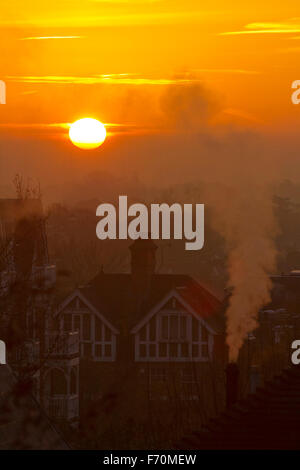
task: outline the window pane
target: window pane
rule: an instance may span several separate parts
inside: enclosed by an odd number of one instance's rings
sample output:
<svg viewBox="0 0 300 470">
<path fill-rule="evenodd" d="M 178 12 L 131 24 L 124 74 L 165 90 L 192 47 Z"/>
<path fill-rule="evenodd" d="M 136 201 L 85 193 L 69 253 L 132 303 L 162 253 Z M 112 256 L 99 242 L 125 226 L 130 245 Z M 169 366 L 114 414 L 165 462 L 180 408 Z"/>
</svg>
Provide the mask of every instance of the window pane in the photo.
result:
<svg viewBox="0 0 300 470">
<path fill-rule="evenodd" d="M 203 326 L 201 328 L 201 334 L 202 338 L 201 338 L 204 342 L 208 341 L 208 333 L 207 329 Z"/>
<path fill-rule="evenodd" d="M 95 340 L 97 341 L 101 341 L 102 339 L 102 324 L 100 320 L 96 317 L 95 318 Z"/>
<path fill-rule="evenodd" d="M 187 335 L 187 318 L 185 316 L 181 316 L 180 319 L 180 338 L 182 339 L 186 339 Z"/>
<path fill-rule="evenodd" d="M 90 340 L 91 336 L 91 320 L 90 315 L 83 315 L 83 340 Z"/>
<path fill-rule="evenodd" d="M 193 316 L 192 323 L 192 340 L 196 342 L 199 338 L 198 332 L 199 328 L 199 323 Z"/>
<path fill-rule="evenodd" d="M 167 343 L 159 343 L 159 356 L 162 357 L 166 357 L 167 355 Z"/>
<path fill-rule="evenodd" d="M 111 345 L 110 344 L 106 344 L 104 349 L 104 353 L 105 357 L 111 357 L 112 351 Z"/>
<path fill-rule="evenodd" d="M 72 331 L 72 315 L 70 314 L 65 314 L 64 317 L 64 325 L 63 327 L 65 331 Z"/>
<path fill-rule="evenodd" d="M 79 333 L 79 337 L 80 335 L 81 326 L 80 323 L 80 316 L 78 315 L 74 315 L 74 327 L 75 331 L 78 331 Z"/>
<path fill-rule="evenodd" d="M 184 357 L 188 357 L 189 354 L 188 347 L 189 346 L 188 343 L 181 343 L 181 356 Z"/>
<path fill-rule="evenodd" d="M 111 330 L 104 325 L 104 337 L 105 341 L 111 341 L 111 335 L 112 337 Z"/>
<path fill-rule="evenodd" d="M 149 337 L 150 341 L 155 341 L 156 337 L 156 320 L 154 317 L 150 322 L 149 327 L 150 331 L 149 332 Z"/>
<path fill-rule="evenodd" d="M 208 357 L 209 355 L 208 344 L 202 344 L 201 349 L 202 358 L 203 357 Z"/>
<path fill-rule="evenodd" d="M 154 344 L 150 344 L 149 347 L 149 353 L 150 357 L 155 357 L 156 355 L 156 345 Z"/>
<path fill-rule="evenodd" d="M 198 344 L 193 344 L 192 347 L 192 356 L 194 357 L 198 357 L 199 355 L 199 349 Z"/>
<path fill-rule="evenodd" d="M 162 315 L 161 322 L 162 334 L 162 338 L 166 340 L 168 339 L 168 316 L 164 315 L 163 317 Z"/>
<path fill-rule="evenodd" d="M 178 344 L 176 343 L 170 343 L 169 348 L 170 353 L 170 357 L 177 357 L 178 353 L 177 355 Z"/>
<path fill-rule="evenodd" d="M 178 334 L 178 320 L 179 320 L 178 316 L 170 316 L 170 339 L 174 340 L 178 339 L 179 335 Z"/>
<path fill-rule="evenodd" d="M 96 344 L 95 347 L 95 356 L 97 357 L 101 357 L 102 355 L 102 346 L 98 344 Z"/>
<path fill-rule="evenodd" d="M 140 357 L 145 357 L 146 355 L 146 345 L 142 344 L 140 346 Z"/>
</svg>

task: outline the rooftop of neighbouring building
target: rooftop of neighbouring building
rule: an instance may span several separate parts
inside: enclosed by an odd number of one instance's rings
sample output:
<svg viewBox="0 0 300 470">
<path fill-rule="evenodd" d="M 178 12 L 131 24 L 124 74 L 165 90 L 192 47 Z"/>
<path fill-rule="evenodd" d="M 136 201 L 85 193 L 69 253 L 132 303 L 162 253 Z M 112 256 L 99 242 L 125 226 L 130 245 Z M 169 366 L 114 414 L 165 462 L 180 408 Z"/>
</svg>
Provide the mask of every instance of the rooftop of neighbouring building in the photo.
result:
<svg viewBox="0 0 300 470">
<path fill-rule="evenodd" d="M 207 425 L 189 434 L 176 444 L 176 448 L 193 449 L 300 449 L 298 428 L 300 424 L 300 367 L 292 366 L 276 376 L 263 387 L 257 389 L 255 394 L 250 394 L 246 399 L 239 401 L 216 418 L 209 421 Z"/>
</svg>

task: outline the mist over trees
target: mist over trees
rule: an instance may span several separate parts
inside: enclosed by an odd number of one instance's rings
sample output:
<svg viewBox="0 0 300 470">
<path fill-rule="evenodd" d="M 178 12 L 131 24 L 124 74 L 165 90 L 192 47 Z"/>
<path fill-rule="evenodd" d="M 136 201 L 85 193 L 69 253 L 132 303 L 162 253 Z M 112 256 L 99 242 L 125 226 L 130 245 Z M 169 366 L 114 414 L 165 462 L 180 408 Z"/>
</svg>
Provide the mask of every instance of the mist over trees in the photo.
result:
<svg viewBox="0 0 300 470">
<path fill-rule="evenodd" d="M 57 265 L 59 286 L 63 293 L 79 285 L 87 283 L 102 269 L 107 272 L 129 272 L 129 250 L 130 240 L 97 240 L 95 232 L 97 221 L 96 208 L 99 203 L 106 202 L 117 204 L 118 194 L 127 194 L 130 203 L 139 202 L 146 204 L 155 203 L 205 203 L 205 183 L 174 185 L 162 190 L 148 187 L 139 181 L 111 181 L 111 185 L 102 185 L 103 175 L 98 186 L 96 176 L 93 187 L 88 190 L 89 199 L 74 200 L 50 204 L 47 209 L 47 230 L 50 259 Z M 213 215 L 210 206 L 205 204 L 205 241 L 203 250 L 192 252 L 185 251 L 183 240 L 160 240 L 156 242 L 159 248 L 157 255 L 157 272 L 168 273 L 187 273 L 204 283 L 217 295 L 222 296 L 228 280 L 227 263 L 228 248 L 222 236 L 213 228 L 212 219 Z M 300 267 L 300 185 L 286 180 L 273 185 L 273 208 L 279 230 L 274 240 L 278 251 L 277 272 L 286 272 Z"/>
</svg>

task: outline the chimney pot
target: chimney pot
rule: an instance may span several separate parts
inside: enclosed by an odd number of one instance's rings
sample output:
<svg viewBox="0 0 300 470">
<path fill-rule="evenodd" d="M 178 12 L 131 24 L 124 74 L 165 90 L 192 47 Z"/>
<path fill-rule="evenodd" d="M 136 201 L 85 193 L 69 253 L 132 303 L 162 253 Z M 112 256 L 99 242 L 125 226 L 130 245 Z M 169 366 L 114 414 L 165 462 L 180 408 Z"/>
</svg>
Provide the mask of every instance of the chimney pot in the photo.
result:
<svg viewBox="0 0 300 470">
<path fill-rule="evenodd" d="M 132 280 L 135 292 L 137 309 L 139 309 L 144 299 L 148 296 L 152 277 L 155 271 L 155 255 L 157 247 L 151 239 L 138 239 L 130 246 L 131 256 L 131 270 Z"/>
<path fill-rule="evenodd" d="M 142 239 L 138 238 L 130 247 L 131 255 L 131 271 L 132 275 L 143 276 L 147 277 L 152 275 L 155 271 L 156 257 L 155 255 L 157 248 L 156 244 L 150 239 Z"/>
</svg>

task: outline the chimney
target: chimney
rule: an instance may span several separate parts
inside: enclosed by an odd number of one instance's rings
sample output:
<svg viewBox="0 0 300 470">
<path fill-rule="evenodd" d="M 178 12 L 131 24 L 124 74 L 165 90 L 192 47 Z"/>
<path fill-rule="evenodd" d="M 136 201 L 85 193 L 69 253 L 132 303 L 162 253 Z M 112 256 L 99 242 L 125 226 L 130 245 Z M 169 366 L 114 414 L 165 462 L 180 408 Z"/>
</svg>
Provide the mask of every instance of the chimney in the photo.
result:
<svg viewBox="0 0 300 470">
<path fill-rule="evenodd" d="M 238 398 L 239 373 L 239 371 L 238 367 L 236 363 L 231 362 L 227 365 L 226 372 L 226 404 L 227 408 L 231 407 L 237 402 Z"/>
<path fill-rule="evenodd" d="M 250 368 L 250 393 L 255 393 L 257 388 L 261 385 L 261 381 L 259 367 L 256 365 L 252 365 Z"/>
<path fill-rule="evenodd" d="M 145 239 L 138 238 L 130 247 L 131 255 L 131 269 L 132 279 L 136 290 L 142 294 L 142 297 L 146 295 L 150 285 L 151 278 L 155 271 L 156 259 L 156 253 L 157 247 L 151 238 Z"/>
</svg>

